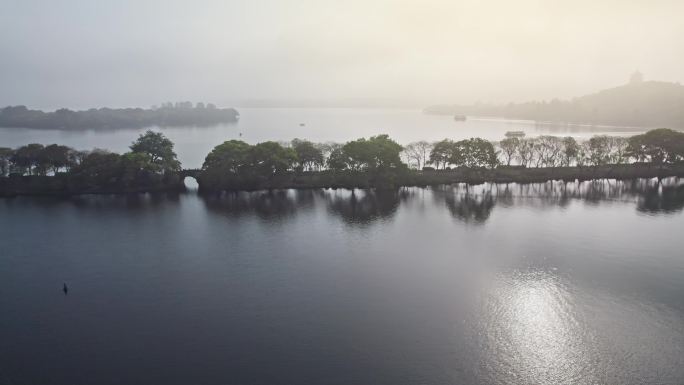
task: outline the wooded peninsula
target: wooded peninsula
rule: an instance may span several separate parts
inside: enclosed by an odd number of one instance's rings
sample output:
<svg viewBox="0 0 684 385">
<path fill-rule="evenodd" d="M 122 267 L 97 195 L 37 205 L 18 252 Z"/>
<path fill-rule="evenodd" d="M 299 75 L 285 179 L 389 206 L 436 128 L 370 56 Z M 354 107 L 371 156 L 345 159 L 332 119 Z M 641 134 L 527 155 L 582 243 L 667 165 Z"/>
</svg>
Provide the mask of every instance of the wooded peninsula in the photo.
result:
<svg viewBox="0 0 684 385">
<path fill-rule="evenodd" d="M 497 142 L 476 138 L 455 141 L 446 139 L 433 143 L 422 141 L 402 146 L 385 134 L 341 143 L 315 143 L 298 138 L 286 143 L 270 141 L 254 144 L 232 139 L 216 146 L 206 157 L 202 169 L 183 169 L 174 151 L 174 144 L 160 132 L 148 131 L 131 144 L 129 153 L 119 154 L 103 150 L 81 151 L 57 144 L 45 145 L 33 143 L 14 149 L 0 147 L 0 196 L 31 195 L 58 195 L 168 191 L 185 191 L 184 178 L 190 176 L 198 181 L 200 194 L 227 191 L 296 188 L 396 188 L 402 186 L 422 186 L 456 183 L 529 183 L 553 180 L 625 179 L 684 176 L 684 133 L 668 129 L 656 129 L 633 137 L 595 136 L 585 141 L 578 141 L 572 137 L 543 136 L 528 138 L 511 135 Z"/>
<path fill-rule="evenodd" d="M 668 127 L 680 129 L 684 128 L 684 86 L 678 83 L 654 81 L 645 81 L 639 72 L 633 74 L 628 84 L 567 100 L 554 99 L 547 101 L 535 101 L 498 105 L 482 103 L 471 105 L 438 105 L 427 107 L 424 111 L 430 114 L 481 116 L 498 117 L 512 119 L 534 120 L 537 124 L 554 123 L 561 123 L 591 125 L 620 125 L 622 130 L 632 127 Z"/>
<path fill-rule="evenodd" d="M 94 130 L 136 128 L 155 126 L 165 127 L 184 126 L 209 126 L 223 123 L 236 122 L 239 118 L 239 113 L 233 108 L 218 108 L 213 104 L 198 103 L 194 105 L 190 102 L 163 103 L 160 107 L 153 107 L 149 109 L 135 108 L 114 109 L 110 108 L 91 109 L 83 111 L 75 111 L 64 108 L 51 112 L 29 109 L 24 106 L 10 106 L 0 109 L 0 127 L 17 128 L 75 130 Z"/>
</svg>

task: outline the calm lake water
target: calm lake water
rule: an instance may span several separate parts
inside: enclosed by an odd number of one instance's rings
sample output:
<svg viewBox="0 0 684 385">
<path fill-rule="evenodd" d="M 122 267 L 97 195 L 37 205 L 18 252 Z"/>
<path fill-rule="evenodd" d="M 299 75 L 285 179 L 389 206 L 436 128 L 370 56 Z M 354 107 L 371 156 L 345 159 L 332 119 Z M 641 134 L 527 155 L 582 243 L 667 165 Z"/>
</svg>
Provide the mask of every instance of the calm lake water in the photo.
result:
<svg viewBox="0 0 684 385">
<path fill-rule="evenodd" d="M 170 195 L 83 196 L 66 199 L 42 198 L 0 199 L 0 384 L 183 384 L 681 384 L 684 378 L 684 183 L 669 179 L 660 187 L 652 181 L 625 183 L 609 181 L 562 184 L 454 186 L 386 192 L 335 190 L 313 190 L 262 192 L 203 198 L 193 193 Z M 68 296 L 61 292 L 63 281 L 69 285 Z"/>
<path fill-rule="evenodd" d="M 403 109 L 287 108 L 240 108 L 241 119 L 236 123 L 202 128 L 190 127 L 162 128 L 163 132 L 176 143 L 176 151 L 185 168 L 198 168 L 214 146 L 231 139 L 241 139 L 251 143 L 270 140 L 288 141 L 294 138 L 304 138 L 319 142 L 336 141 L 341 142 L 386 133 L 402 144 L 420 140 L 436 141 L 446 138 L 459 139 L 473 137 L 480 137 L 491 140 L 500 140 L 508 130 L 524 131 L 530 136 L 544 134 L 571 135 L 577 137 L 589 137 L 595 134 L 633 135 L 641 129 L 619 127 L 537 124 L 531 121 L 509 120 L 486 118 L 470 118 L 464 122 L 457 122 L 450 116 L 427 115 L 418 110 Z M 78 149 L 102 148 L 123 153 L 142 130 L 120 130 L 100 132 L 95 131 L 75 132 L 55 130 L 0 129 L 0 147 L 15 147 L 34 142 L 46 144 L 57 143 L 71 146 Z"/>
</svg>

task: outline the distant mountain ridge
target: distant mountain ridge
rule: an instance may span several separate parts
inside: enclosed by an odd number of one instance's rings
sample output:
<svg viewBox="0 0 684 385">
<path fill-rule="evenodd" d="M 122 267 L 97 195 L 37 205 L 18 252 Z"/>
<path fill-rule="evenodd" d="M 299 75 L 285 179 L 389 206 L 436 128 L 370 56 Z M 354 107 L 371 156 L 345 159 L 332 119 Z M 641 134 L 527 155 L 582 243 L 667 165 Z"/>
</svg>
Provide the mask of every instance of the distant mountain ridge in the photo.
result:
<svg viewBox="0 0 684 385">
<path fill-rule="evenodd" d="M 538 102 L 512 103 L 505 105 L 478 104 L 472 105 L 439 105 L 428 107 L 423 111 L 433 114 L 488 116 L 549 122 L 601 125 L 631 126 L 645 128 L 653 128 L 664 127 L 684 130 L 684 86 L 678 83 L 654 81 L 642 81 L 638 79 L 627 84 L 569 100 L 554 99 L 550 101 Z"/>
</svg>

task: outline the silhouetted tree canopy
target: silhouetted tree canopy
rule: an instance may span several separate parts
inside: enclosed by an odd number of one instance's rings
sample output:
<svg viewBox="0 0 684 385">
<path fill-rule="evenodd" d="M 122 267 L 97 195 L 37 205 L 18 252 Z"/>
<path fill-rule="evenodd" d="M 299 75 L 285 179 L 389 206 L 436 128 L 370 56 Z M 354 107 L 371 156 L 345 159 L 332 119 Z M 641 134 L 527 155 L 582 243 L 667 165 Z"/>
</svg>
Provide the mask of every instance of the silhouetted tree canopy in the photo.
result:
<svg viewBox="0 0 684 385">
<path fill-rule="evenodd" d="M 501 141 L 499 145 L 501 149 L 501 154 L 504 158 L 504 162 L 508 167 L 514 158 L 517 152 L 520 141 L 520 139 L 516 137 L 507 137 Z"/>
<path fill-rule="evenodd" d="M 672 163 L 684 160 L 684 133 L 668 129 L 662 128 L 661 129 L 651 130 L 644 134 L 634 136 L 628 139 L 627 155 L 639 161 L 646 161 L 656 163 Z"/>
<path fill-rule="evenodd" d="M 57 193 L 62 192 L 113 192 L 166 190 L 179 188 L 180 184 L 179 174 L 180 164 L 175 158 L 173 151 L 173 143 L 162 135 L 149 132 L 143 135 L 131 147 L 135 150 L 121 155 L 104 150 L 78 151 L 66 146 L 55 144 L 45 146 L 35 143 L 22 146 L 16 149 L 0 148 L 0 176 L 10 175 L 10 182 L 17 176 L 28 175 L 31 181 L 27 184 L 29 191 Z"/>
<path fill-rule="evenodd" d="M 364 187 L 392 188 L 405 185 L 423 185 L 464 181 L 473 183 L 488 180 L 510 180 L 535 181 L 553 178 L 591 179 L 601 175 L 612 178 L 648 177 L 676 171 L 673 167 L 658 168 L 642 165 L 612 167 L 632 162 L 648 162 L 656 164 L 684 162 L 684 133 L 667 129 L 659 129 L 629 138 L 613 136 L 596 136 L 580 142 L 571 137 L 564 138 L 545 135 L 529 138 L 507 138 L 496 144 L 480 138 L 473 138 L 456 141 L 445 139 L 430 145 L 418 142 L 404 148 L 386 135 L 356 139 L 343 144 L 318 144 L 299 139 L 283 143 L 268 141 L 253 145 L 237 140 L 229 140 L 215 147 L 206 157 L 201 170 L 182 170 L 175 154 L 173 142 L 160 133 L 151 131 L 143 132 L 130 147 L 131 151 L 120 155 L 102 150 L 84 152 L 56 144 L 45 145 L 34 143 L 13 149 L 0 147 L 0 177 L 39 176 L 25 180 L 40 180 L 42 176 L 54 176 L 72 181 L 78 186 L 91 186 L 85 191 L 96 190 L 104 186 L 111 190 L 135 190 L 135 185 L 158 186 L 179 176 L 196 176 L 201 188 L 210 191 L 274 188 L 325 187 Z M 578 168 L 528 172 L 515 171 L 516 167 L 574 167 Z M 424 166 L 426 161 L 441 169 L 456 167 L 451 173 L 435 172 Z M 407 164 L 402 161 L 402 154 L 415 167 L 423 166 L 424 172 L 409 171 Z"/>
<path fill-rule="evenodd" d="M 427 165 L 429 161 L 429 156 L 431 151 L 434 145 L 426 141 L 419 141 L 408 144 L 404 148 L 404 153 L 407 159 L 407 163 L 410 166 L 414 166 L 415 169 L 421 169 Z"/>
<path fill-rule="evenodd" d="M 251 146 L 243 141 L 235 140 L 229 140 L 215 147 L 205 159 L 203 166 L 203 170 L 214 169 L 220 169 L 225 172 L 236 173 L 245 168 L 249 163 L 249 153 Z"/>
<path fill-rule="evenodd" d="M 480 138 L 473 138 L 455 142 L 448 139 L 445 139 L 434 144 L 430 158 L 430 162 L 438 168 L 445 168 L 450 165 L 471 167 L 486 167 L 493 168 L 498 164 L 497 153 L 492 143 Z"/>
<path fill-rule="evenodd" d="M 12 161 L 17 169 L 22 171 L 20 173 L 27 173 L 31 176 L 35 171 L 39 174 L 44 174 L 44 157 L 42 157 L 44 146 L 40 144 L 33 143 L 17 148 L 12 156 Z"/>
<path fill-rule="evenodd" d="M 51 169 L 52 173 L 58 173 L 63 167 L 67 169 L 74 165 L 75 161 L 72 155 L 73 149 L 63 145 L 51 144 L 44 148 L 40 157 L 45 166 Z"/>
<path fill-rule="evenodd" d="M 291 142 L 292 148 L 296 153 L 298 166 L 299 170 L 306 170 L 311 171 L 323 167 L 324 163 L 324 158 L 323 151 L 313 143 L 307 140 L 295 139 Z"/>
<path fill-rule="evenodd" d="M 176 154 L 173 150 L 174 145 L 172 141 L 167 138 L 161 133 L 155 132 L 148 130 L 137 139 L 130 147 L 132 152 L 146 154 L 150 163 L 158 168 L 161 172 L 176 171 L 180 169 L 180 162 L 176 159 Z"/>
<path fill-rule="evenodd" d="M 406 166 L 401 160 L 400 153 L 404 148 L 386 135 L 378 135 L 368 139 L 362 138 L 348 142 L 340 148 L 334 150 L 331 154 L 328 160 L 328 167 L 334 170 L 340 171 L 344 170 L 359 171 L 372 171 L 405 168 Z"/>
<path fill-rule="evenodd" d="M 8 174 L 10 170 L 10 166 L 14 152 L 12 148 L 0 147 L 0 177 L 4 177 Z"/>
<path fill-rule="evenodd" d="M 258 175 L 268 176 L 285 172 L 292 169 L 297 160 L 297 154 L 293 149 L 284 147 L 279 143 L 271 141 L 256 144 L 250 150 L 249 155 L 250 165 Z"/>
</svg>

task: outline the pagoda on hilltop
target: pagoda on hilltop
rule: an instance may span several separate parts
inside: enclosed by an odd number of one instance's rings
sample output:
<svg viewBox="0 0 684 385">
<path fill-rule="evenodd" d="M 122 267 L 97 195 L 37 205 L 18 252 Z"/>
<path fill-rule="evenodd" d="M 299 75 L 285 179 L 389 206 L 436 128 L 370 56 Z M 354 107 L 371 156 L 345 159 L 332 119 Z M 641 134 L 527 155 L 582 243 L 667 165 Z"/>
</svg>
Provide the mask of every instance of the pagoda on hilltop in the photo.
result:
<svg viewBox="0 0 684 385">
<path fill-rule="evenodd" d="M 629 84 L 635 85 L 640 84 L 644 81 L 644 79 L 643 75 L 640 71 L 636 70 L 630 77 Z"/>
</svg>

